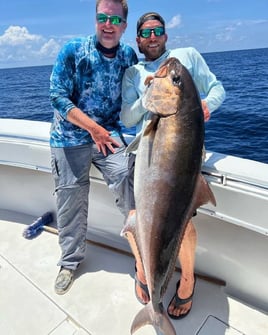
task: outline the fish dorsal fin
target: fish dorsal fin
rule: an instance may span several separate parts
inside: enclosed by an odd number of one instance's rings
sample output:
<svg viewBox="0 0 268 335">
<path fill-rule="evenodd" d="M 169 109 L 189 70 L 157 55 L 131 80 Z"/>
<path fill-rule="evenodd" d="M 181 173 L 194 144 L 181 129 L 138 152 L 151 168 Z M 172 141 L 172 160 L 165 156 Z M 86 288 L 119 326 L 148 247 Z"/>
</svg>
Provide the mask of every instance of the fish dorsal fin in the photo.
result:
<svg viewBox="0 0 268 335">
<path fill-rule="evenodd" d="M 199 207 L 210 202 L 211 203 L 215 206 L 216 206 L 216 200 L 212 191 L 208 183 L 202 174 L 200 174 L 198 178 L 197 183 L 195 195 L 195 205 L 197 209 Z"/>
</svg>

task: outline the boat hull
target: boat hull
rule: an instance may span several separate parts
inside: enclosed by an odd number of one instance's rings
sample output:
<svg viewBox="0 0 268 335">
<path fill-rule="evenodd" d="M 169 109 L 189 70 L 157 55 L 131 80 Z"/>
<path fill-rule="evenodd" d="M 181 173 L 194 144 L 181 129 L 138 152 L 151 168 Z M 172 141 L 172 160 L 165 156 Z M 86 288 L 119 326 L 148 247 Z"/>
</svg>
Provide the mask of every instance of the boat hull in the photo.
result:
<svg viewBox="0 0 268 335">
<path fill-rule="evenodd" d="M 198 215 L 193 219 L 198 233 L 198 244 L 196 252 L 196 273 L 226 281 L 225 291 L 229 294 L 251 305 L 267 311 L 268 301 L 268 288 L 266 284 L 268 276 L 268 268 L 266 258 L 268 251 L 268 223 L 266 215 L 268 204 L 268 164 L 248 160 L 236 157 L 228 156 L 213 152 L 208 152 L 202 170 L 213 191 L 217 201 L 217 207 L 206 205 L 198 210 Z M 0 209 L 9 212 L 16 212 L 37 217 L 48 211 L 55 213 L 54 181 L 51 174 L 50 159 L 49 136 L 50 123 L 44 122 L 20 120 L 0 119 Z M 126 240 L 120 236 L 124 219 L 116 207 L 113 196 L 109 191 L 99 171 L 92 167 L 90 174 L 91 184 L 88 231 L 87 235 L 88 239 L 108 245 L 124 251 L 130 251 Z"/>
</svg>

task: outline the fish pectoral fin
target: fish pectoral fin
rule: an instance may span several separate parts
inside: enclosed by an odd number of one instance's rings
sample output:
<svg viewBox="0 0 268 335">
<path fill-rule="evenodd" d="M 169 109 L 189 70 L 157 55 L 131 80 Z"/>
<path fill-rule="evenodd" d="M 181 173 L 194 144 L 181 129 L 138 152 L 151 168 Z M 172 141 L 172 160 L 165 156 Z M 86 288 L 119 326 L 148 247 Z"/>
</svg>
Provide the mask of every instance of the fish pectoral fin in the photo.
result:
<svg viewBox="0 0 268 335">
<path fill-rule="evenodd" d="M 208 183 L 202 174 L 200 174 L 198 178 L 196 192 L 196 198 L 195 202 L 196 204 L 196 208 L 197 208 L 201 206 L 210 202 L 211 203 L 215 206 L 216 206 L 216 200 L 214 195 Z"/>
<path fill-rule="evenodd" d="M 152 114 L 150 122 L 147 123 L 143 133 L 143 136 L 147 136 L 153 133 L 154 134 L 157 128 L 158 123 L 160 119 L 160 117 L 158 115 Z"/>
<path fill-rule="evenodd" d="M 155 311 L 151 302 L 150 302 L 141 310 L 140 310 L 133 320 L 131 328 L 131 334 L 133 334 L 139 329 L 143 326 L 148 325 L 153 325 L 156 330 L 160 330 L 162 334 L 169 335 L 176 335 L 176 332 L 170 320 L 166 311 L 161 306 L 161 311 Z"/>
<path fill-rule="evenodd" d="M 152 117 L 152 119 L 149 119 L 145 122 L 144 129 L 141 133 L 136 136 L 132 142 L 130 142 L 130 143 L 126 149 L 125 153 L 130 153 L 136 151 L 138 149 L 142 136 L 145 136 L 149 134 L 153 130 L 154 130 L 158 122 L 159 118 L 158 116 L 156 117 Z"/>
</svg>

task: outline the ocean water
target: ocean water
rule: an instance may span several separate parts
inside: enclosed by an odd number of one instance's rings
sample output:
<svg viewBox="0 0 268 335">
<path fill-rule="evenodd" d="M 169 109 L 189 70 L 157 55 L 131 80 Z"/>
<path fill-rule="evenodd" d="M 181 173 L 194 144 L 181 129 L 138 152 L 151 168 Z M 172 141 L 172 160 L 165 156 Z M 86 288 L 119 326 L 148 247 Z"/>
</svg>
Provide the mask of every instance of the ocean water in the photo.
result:
<svg viewBox="0 0 268 335">
<path fill-rule="evenodd" d="M 210 121 L 206 123 L 206 136 L 205 145 L 208 150 L 268 163 L 268 48 L 260 49 L 207 53 L 203 55 L 210 68 L 223 83 L 227 96 L 222 106 L 212 114 Z M 49 77 L 53 66 L 32 67 L 5 69 L 0 69 L 0 117 L 46 121 L 52 121 L 53 111 L 49 101 Z"/>
</svg>

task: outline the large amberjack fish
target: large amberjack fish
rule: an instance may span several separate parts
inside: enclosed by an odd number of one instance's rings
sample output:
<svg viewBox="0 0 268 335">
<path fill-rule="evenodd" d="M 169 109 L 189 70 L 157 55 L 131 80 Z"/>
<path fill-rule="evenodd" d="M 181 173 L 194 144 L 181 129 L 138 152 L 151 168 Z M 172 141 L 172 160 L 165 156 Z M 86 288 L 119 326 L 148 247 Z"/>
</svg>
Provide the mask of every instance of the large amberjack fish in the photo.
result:
<svg viewBox="0 0 268 335">
<path fill-rule="evenodd" d="M 150 301 L 136 316 L 131 327 L 131 334 L 146 324 L 152 325 L 166 335 L 176 335 L 176 332 L 163 306 L 162 299 L 174 270 L 177 257 L 185 229 L 188 222 L 197 208 L 210 201 L 216 206 L 215 198 L 207 183 L 201 174 L 202 154 L 204 139 L 204 120 L 202 107 L 199 95 L 191 76 L 186 68 L 175 58 L 168 58 L 159 68 L 154 77 L 149 79 L 150 83 L 145 94 L 146 107 L 152 114 L 151 121 L 142 134 L 137 152 L 134 184 L 136 207 L 136 219 L 133 223 L 133 218 L 127 222 L 122 232 L 128 239 L 133 251 L 137 251 L 142 260 L 150 295 Z"/>
</svg>

